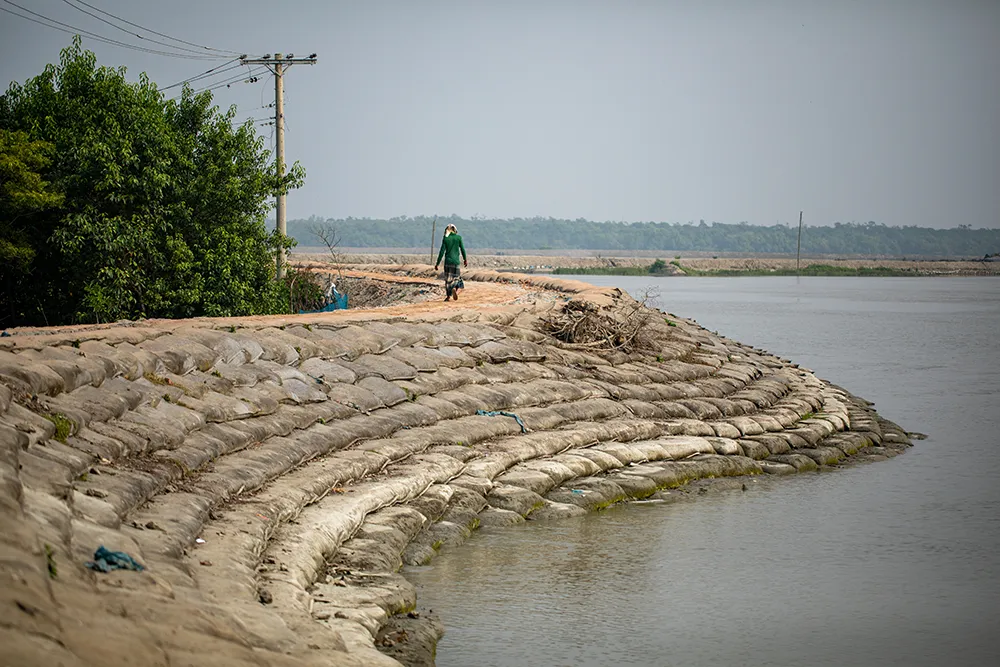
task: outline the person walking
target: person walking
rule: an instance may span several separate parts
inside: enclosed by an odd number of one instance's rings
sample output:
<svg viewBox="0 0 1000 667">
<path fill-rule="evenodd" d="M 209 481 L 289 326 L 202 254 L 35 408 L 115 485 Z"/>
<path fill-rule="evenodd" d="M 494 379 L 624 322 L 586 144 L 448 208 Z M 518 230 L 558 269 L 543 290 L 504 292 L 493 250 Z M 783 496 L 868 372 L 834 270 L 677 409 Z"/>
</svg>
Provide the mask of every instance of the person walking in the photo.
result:
<svg viewBox="0 0 1000 667">
<path fill-rule="evenodd" d="M 458 234 L 457 227 L 453 224 L 449 224 L 446 228 L 435 267 L 436 271 L 444 257 L 444 275 L 446 294 L 445 301 L 452 299 L 457 301 L 459 292 L 464 286 L 459 267 L 459 258 L 460 254 L 464 267 L 468 266 L 466 253 L 461 235 Z"/>
</svg>

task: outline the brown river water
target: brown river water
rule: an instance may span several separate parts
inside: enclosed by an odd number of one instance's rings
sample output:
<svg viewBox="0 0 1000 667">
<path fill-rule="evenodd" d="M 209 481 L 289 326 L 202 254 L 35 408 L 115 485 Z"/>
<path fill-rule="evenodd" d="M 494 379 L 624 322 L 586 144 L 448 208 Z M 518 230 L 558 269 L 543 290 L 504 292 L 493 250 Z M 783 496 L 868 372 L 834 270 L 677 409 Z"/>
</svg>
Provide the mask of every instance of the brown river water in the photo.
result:
<svg viewBox="0 0 1000 667">
<path fill-rule="evenodd" d="M 446 550 L 428 566 L 404 570 L 418 588 L 418 609 L 433 609 L 447 627 L 437 653 L 437 665 L 470 667 L 544 665 L 560 666 L 899 665 L 1000 665 L 1000 278 L 652 278 L 587 276 L 593 284 L 620 286 L 635 294 L 657 287 L 661 309 L 698 320 L 702 326 L 793 360 L 872 402 L 885 417 L 929 437 L 895 460 L 776 480 L 676 504 L 632 504 L 573 519 L 478 531 L 465 545 Z"/>
</svg>

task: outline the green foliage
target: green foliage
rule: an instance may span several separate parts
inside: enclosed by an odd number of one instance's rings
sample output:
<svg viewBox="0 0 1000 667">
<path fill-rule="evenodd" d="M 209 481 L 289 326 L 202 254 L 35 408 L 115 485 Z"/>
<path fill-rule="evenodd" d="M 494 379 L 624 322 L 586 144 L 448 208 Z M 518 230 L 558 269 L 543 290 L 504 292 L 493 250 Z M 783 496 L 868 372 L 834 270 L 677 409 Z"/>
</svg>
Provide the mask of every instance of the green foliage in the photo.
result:
<svg viewBox="0 0 1000 667">
<path fill-rule="evenodd" d="M 50 189 L 50 185 L 39 173 L 50 165 L 54 148 L 51 144 L 40 141 L 31 141 L 26 133 L 10 131 L 0 127 L 0 281 L 5 293 L 11 293 L 13 276 L 25 273 L 35 259 L 35 252 L 30 242 L 29 230 L 35 214 L 57 206 L 62 202 L 62 197 Z"/>
<path fill-rule="evenodd" d="M 124 68 L 99 67 L 95 57 L 77 41 L 61 53 L 61 61 L 23 84 L 13 83 L 0 100 L 2 169 L 20 173 L 19 196 L 7 195 L 6 177 L 0 213 L 0 239 L 21 248 L 22 263 L 5 266 L 3 290 L 13 297 L 0 315 L 9 324 L 84 322 L 153 317 L 228 316 L 285 311 L 289 299 L 273 279 L 273 249 L 295 241 L 269 233 L 263 222 L 274 192 L 300 186 L 304 172 L 296 164 L 279 183 L 263 143 L 250 122 L 234 128 L 235 108 L 222 113 L 207 92 L 194 94 L 187 87 L 178 100 L 168 100 L 144 74 L 135 82 L 127 81 Z"/>
<path fill-rule="evenodd" d="M 59 413 L 51 413 L 42 415 L 47 419 L 54 424 L 55 428 L 54 439 L 60 442 L 65 443 L 70 434 L 71 436 L 73 424 L 67 417 Z"/>
<path fill-rule="evenodd" d="M 438 227 L 456 223 L 467 247 L 507 250 L 555 249 L 585 249 L 613 251 L 645 250 L 670 252 L 678 261 L 685 252 L 775 253 L 792 254 L 796 252 L 797 227 L 784 224 L 761 226 L 748 224 L 640 222 L 629 223 L 545 218 L 483 219 L 469 220 L 454 216 L 437 218 Z M 951 229 L 933 229 L 913 226 L 891 227 L 870 221 L 862 223 L 835 223 L 831 226 L 806 226 L 802 236 L 802 252 L 807 254 L 874 255 L 918 257 L 964 257 L 983 258 L 984 254 L 1000 251 L 1000 229 L 973 229 L 966 225 Z M 289 220 L 287 231 L 305 245 L 316 245 L 309 231 L 318 221 L 336 226 L 341 247 L 379 247 L 424 248 L 430 233 L 432 218 L 423 216 L 382 219 L 320 219 L 314 216 L 308 220 Z"/>
<path fill-rule="evenodd" d="M 313 272 L 293 268 L 289 268 L 285 276 L 286 289 L 290 299 L 289 312 L 296 313 L 303 311 L 309 312 L 319 310 L 326 305 L 325 294 L 324 290 L 320 283 L 320 278 Z"/>
<path fill-rule="evenodd" d="M 648 273 L 661 273 L 665 271 L 668 264 L 661 259 L 656 259 L 648 268 Z"/>
</svg>

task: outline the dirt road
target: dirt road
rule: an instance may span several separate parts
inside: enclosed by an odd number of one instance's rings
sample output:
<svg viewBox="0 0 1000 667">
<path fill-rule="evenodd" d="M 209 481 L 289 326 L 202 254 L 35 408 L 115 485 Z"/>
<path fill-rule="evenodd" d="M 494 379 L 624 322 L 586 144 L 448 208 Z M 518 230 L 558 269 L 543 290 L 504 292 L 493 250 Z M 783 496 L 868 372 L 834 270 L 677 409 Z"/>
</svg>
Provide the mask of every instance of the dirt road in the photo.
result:
<svg viewBox="0 0 1000 667">
<path fill-rule="evenodd" d="M 188 326 L 279 326 L 304 321 L 314 322 L 378 319 L 395 316 L 428 315 L 446 318 L 467 310 L 484 311 L 497 310 L 519 304 L 553 302 L 559 297 L 558 293 L 535 286 L 514 282 L 506 283 L 466 281 L 466 288 L 461 291 L 458 301 L 445 301 L 443 281 L 356 270 L 344 270 L 339 275 L 426 287 L 426 292 L 395 305 L 372 308 L 358 307 L 324 313 L 307 313 L 299 315 L 266 315 L 224 318 L 193 318 L 181 320 L 153 319 L 102 324 L 72 325 L 53 327 L 24 327 L 7 330 L 11 334 L 37 336 L 33 346 L 44 345 L 46 341 L 53 341 L 79 335 L 80 340 L 88 340 L 100 335 L 100 331 L 125 327 L 140 327 L 170 331 Z M 0 341 L 0 349 L 15 346 L 5 338 Z M 307 268 L 325 271 L 329 268 L 316 265 Z"/>
</svg>

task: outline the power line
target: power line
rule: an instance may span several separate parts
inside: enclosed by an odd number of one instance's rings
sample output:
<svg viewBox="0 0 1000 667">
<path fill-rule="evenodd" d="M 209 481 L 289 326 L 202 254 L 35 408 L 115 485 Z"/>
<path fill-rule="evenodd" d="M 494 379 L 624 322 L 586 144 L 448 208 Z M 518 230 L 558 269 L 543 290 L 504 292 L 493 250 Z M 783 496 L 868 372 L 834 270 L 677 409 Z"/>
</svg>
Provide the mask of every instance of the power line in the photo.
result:
<svg viewBox="0 0 1000 667">
<path fill-rule="evenodd" d="M 240 59 L 236 58 L 227 62 L 210 69 L 202 73 L 162 88 L 159 90 L 164 91 L 187 83 L 191 83 L 209 76 L 214 76 L 237 69 L 243 66 L 242 63 L 238 63 Z M 231 65 L 229 68 L 225 66 Z M 219 69 L 224 67 L 226 69 Z M 238 64 L 232 65 L 232 63 Z"/>
<path fill-rule="evenodd" d="M 205 89 L 209 91 L 218 89 L 224 86 L 229 87 L 235 83 L 255 83 L 260 80 L 258 75 L 262 74 L 264 70 L 262 69 L 255 69 L 249 71 L 245 74 L 226 81 L 221 82 Z"/>
<path fill-rule="evenodd" d="M 246 118 L 240 119 L 236 118 L 232 118 L 230 122 L 233 126 L 238 127 L 242 126 L 248 123 L 251 123 L 257 125 L 265 125 L 269 123 L 274 123 L 273 118 Z"/>
<path fill-rule="evenodd" d="M 222 87 L 229 87 L 234 83 L 238 83 L 242 78 L 244 83 L 254 83 L 259 80 L 257 76 L 265 71 L 265 68 L 258 68 L 249 71 L 210 85 L 192 92 L 198 93 L 215 90 Z"/>
<path fill-rule="evenodd" d="M 264 84 L 261 88 L 261 99 L 260 97 L 261 104 L 261 108 L 274 108 L 275 102 L 268 105 L 264 105 L 263 100 L 264 93 L 268 83 L 270 82 L 274 75 L 273 72 L 269 72 L 269 74 L 266 78 Z"/>
<path fill-rule="evenodd" d="M 101 9 L 82 0 L 74 0 L 79 4 L 86 6 L 100 13 L 115 19 L 130 26 L 141 29 L 158 36 L 202 49 L 232 55 L 239 55 L 238 52 L 214 48 L 190 42 L 161 33 L 122 18 L 114 14 Z"/>
<path fill-rule="evenodd" d="M 198 94 L 204 92 L 210 92 L 219 88 L 226 87 L 230 87 L 232 84 L 240 82 L 241 78 L 243 83 L 252 83 L 258 80 L 257 75 L 263 73 L 263 67 L 251 70 L 248 66 L 248 71 L 240 73 L 220 81 L 213 82 L 203 87 L 190 91 L 194 94 Z M 178 100 L 182 97 L 183 93 L 175 93 L 174 101 Z M 241 62 L 240 67 L 244 66 Z"/>
<path fill-rule="evenodd" d="M 147 41 L 180 51 L 199 54 L 203 54 L 204 49 L 194 49 L 184 46 L 169 43 L 146 37 L 122 27 L 96 14 L 74 4 L 68 0 L 61 0 L 67 5 L 74 9 L 94 18 L 114 28 L 139 39 Z M 234 53 L 230 55 L 238 55 Z"/>
<path fill-rule="evenodd" d="M 103 43 L 119 46 L 142 52 L 179 58 L 197 60 L 208 60 L 219 59 L 225 56 L 196 55 L 163 51 L 139 46 L 102 36 L 50 18 L 25 8 L 9 0 L 2 1 L 38 18 L 32 18 L 3 7 L 0 10 L 46 27 L 58 30 L 73 35 L 81 35 L 89 37 Z"/>
</svg>

